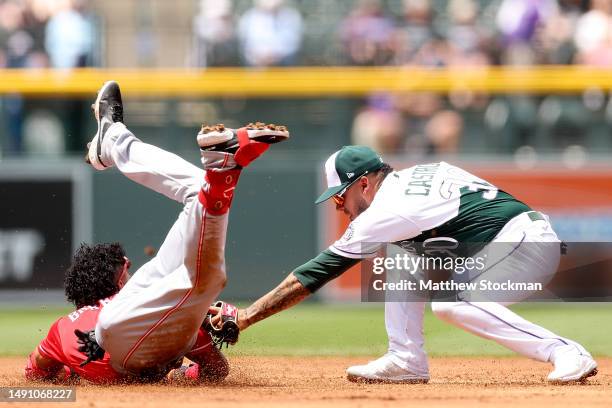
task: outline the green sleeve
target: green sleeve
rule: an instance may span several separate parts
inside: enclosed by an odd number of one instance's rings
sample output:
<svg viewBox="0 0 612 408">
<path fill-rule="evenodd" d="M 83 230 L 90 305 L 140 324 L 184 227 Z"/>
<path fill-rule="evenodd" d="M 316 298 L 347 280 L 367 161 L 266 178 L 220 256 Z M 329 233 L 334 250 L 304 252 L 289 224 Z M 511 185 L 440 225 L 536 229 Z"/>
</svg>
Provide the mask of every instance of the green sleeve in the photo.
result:
<svg viewBox="0 0 612 408">
<path fill-rule="evenodd" d="M 312 294 L 331 280 L 337 277 L 354 265 L 358 263 L 361 259 L 353 259 L 344 257 L 336 254 L 329 250 L 325 250 L 316 257 L 297 268 L 292 273 Z"/>
</svg>

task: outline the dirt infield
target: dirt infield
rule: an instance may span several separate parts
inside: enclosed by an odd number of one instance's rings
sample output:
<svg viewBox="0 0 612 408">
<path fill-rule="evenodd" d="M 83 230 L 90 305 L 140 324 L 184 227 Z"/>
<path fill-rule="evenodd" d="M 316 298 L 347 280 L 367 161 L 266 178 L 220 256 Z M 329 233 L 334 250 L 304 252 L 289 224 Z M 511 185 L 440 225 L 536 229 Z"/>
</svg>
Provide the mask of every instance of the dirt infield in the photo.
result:
<svg viewBox="0 0 612 408">
<path fill-rule="evenodd" d="M 231 359 L 232 372 L 223 385 L 211 386 L 185 387 L 168 385 L 106 386 L 80 385 L 77 389 L 77 402 L 68 406 L 89 407 L 167 407 L 193 403 L 203 406 L 221 407 L 246 406 L 284 407 L 289 406 L 312 407 L 316 406 L 351 407 L 419 406 L 436 407 L 472 407 L 476 406 L 517 407 L 577 406 L 584 407 L 612 407 L 612 358 L 599 359 L 599 374 L 583 384 L 564 386 L 553 386 L 545 383 L 544 379 L 549 370 L 549 365 L 520 358 L 431 358 L 431 382 L 426 385 L 405 385 L 355 384 L 345 380 L 344 371 L 346 366 L 367 361 L 362 358 L 319 357 L 315 358 L 277 357 L 235 357 Z M 0 363 L 0 386 L 25 386 L 21 375 L 24 358 L 1 358 Z M 66 403 L 58 404 L 38 404 L 45 407 L 66 407 Z"/>
</svg>

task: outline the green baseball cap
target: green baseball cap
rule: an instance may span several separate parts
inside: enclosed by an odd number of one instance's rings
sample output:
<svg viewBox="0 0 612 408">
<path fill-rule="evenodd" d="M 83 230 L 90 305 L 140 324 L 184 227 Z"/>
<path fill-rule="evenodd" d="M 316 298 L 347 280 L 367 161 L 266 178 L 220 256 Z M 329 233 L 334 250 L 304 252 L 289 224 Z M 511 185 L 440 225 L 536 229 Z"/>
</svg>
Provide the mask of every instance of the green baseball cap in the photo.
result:
<svg viewBox="0 0 612 408">
<path fill-rule="evenodd" d="M 370 148 L 365 146 L 345 146 L 330 156 L 325 163 L 325 169 L 328 189 L 314 202 L 318 204 L 325 201 L 333 196 L 342 192 L 361 177 L 366 174 L 377 170 L 381 168 L 383 164 L 382 158 L 374 151 Z"/>
</svg>

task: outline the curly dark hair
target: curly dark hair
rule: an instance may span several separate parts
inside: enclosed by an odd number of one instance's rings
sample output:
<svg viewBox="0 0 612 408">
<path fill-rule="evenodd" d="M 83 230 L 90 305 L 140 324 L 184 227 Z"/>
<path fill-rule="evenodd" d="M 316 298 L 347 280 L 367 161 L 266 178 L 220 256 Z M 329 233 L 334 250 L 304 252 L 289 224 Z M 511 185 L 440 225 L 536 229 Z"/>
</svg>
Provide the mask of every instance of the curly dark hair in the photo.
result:
<svg viewBox="0 0 612 408">
<path fill-rule="evenodd" d="M 83 243 L 73 256 L 72 262 L 66 273 L 64 282 L 66 299 L 78 308 L 97 305 L 99 300 L 114 295 L 119 291 L 118 280 L 118 271 L 124 264 L 125 251 L 120 243 L 109 243 L 90 245 Z"/>
</svg>

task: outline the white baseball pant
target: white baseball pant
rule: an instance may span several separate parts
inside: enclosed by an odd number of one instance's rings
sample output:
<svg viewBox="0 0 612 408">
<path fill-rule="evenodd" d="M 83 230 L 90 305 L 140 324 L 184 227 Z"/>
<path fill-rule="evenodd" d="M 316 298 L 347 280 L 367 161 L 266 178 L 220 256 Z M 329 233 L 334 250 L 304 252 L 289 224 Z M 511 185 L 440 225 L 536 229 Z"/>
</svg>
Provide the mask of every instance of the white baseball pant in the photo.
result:
<svg viewBox="0 0 612 408">
<path fill-rule="evenodd" d="M 572 344 L 583 354 L 589 354 L 581 345 L 522 318 L 505 306 L 521 301 L 513 294 L 513 298 L 503 302 L 482 301 L 432 302 L 431 307 L 435 315 L 445 321 L 481 337 L 492 340 L 522 355 L 544 362 L 549 361 L 553 350 L 557 347 Z M 488 260 L 488 264 L 496 261 L 495 276 L 500 281 L 518 276 L 529 276 L 535 281 L 546 282 L 555 274 L 560 259 L 559 240 L 547 219 L 533 221 L 526 212 L 515 217 L 508 222 L 492 242 L 497 243 L 496 251 L 505 247 L 508 251 L 508 257 L 497 256 Z M 403 368 L 422 375 L 428 374 L 427 356 L 424 349 L 423 322 L 425 302 L 387 302 L 385 306 L 385 320 L 389 341 L 389 354 L 393 362 Z M 508 245 L 502 243 L 513 243 Z"/>
<path fill-rule="evenodd" d="M 208 308 L 226 284 L 224 252 L 228 214 L 212 217 L 198 200 L 198 194 L 204 183 L 204 171 L 173 154 L 140 141 L 121 123 L 114 123 L 105 136 L 116 140 L 111 149 L 111 155 L 115 165 L 125 176 L 140 184 L 183 204 L 183 208 L 155 257 L 137 270 L 125 286 L 101 312 L 95 331 L 97 341 L 110 354 L 112 367 L 121 373 L 136 374 L 147 369 L 164 366 L 180 358 L 191 349 Z"/>
</svg>

